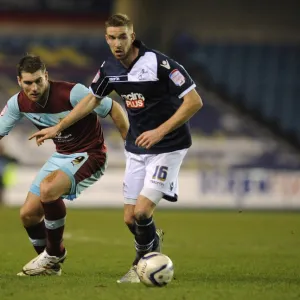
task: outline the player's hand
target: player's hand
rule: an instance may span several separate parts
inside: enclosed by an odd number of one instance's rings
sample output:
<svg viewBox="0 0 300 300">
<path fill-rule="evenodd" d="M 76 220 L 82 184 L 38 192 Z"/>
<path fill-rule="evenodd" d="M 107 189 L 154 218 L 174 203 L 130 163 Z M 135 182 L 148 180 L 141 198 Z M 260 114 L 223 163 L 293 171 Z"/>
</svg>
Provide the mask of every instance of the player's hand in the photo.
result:
<svg viewBox="0 0 300 300">
<path fill-rule="evenodd" d="M 57 128 L 54 126 L 52 127 L 46 128 L 39 131 L 30 136 L 29 139 L 30 140 L 34 138 L 36 138 L 36 142 L 38 146 L 42 145 L 43 144 L 45 140 L 50 139 L 54 139 L 52 138 L 56 137 L 59 132 Z"/>
<path fill-rule="evenodd" d="M 158 143 L 164 136 L 160 133 L 158 129 L 153 129 L 155 130 L 150 130 L 143 133 L 136 139 L 135 144 L 140 147 L 147 149 L 149 149 L 154 145 Z"/>
</svg>

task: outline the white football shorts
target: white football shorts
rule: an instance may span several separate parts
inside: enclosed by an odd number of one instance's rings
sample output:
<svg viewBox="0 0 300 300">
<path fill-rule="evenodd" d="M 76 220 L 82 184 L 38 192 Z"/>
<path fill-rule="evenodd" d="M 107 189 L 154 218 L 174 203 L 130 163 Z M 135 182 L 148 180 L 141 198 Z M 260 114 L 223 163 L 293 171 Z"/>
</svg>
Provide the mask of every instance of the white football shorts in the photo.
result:
<svg viewBox="0 0 300 300">
<path fill-rule="evenodd" d="M 160 191 L 164 194 L 164 198 L 173 202 L 177 201 L 178 191 L 178 175 L 183 160 L 188 150 L 188 148 L 171 152 L 158 154 L 137 154 L 129 152 L 125 150 L 126 162 L 126 166 L 123 187 L 124 203 L 135 205 L 138 197 L 141 191 L 144 187 Z"/>
</svg>

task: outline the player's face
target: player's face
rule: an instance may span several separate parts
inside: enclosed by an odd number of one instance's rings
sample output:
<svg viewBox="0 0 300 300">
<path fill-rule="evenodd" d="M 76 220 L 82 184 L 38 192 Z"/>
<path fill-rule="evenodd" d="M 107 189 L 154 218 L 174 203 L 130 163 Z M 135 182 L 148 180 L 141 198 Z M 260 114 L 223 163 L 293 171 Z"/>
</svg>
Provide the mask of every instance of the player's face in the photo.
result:
<svg viewBox="0 0 300 300">
<path fill-rule="evenodd" d="M 36 102 L 40 100 L 43 96 L 45 92 L 48 87 L 48 75 L 47 71 L 46 71 L 39 70 L 34 73 L 30 73 L 24 72 L 21 73 L 21 77 L 18 76 L 18 82 L 21 88 L 22 88 L 26 95 L 31 101 Z"/>
<path fill-rule="evenodd" d="M 106 32 L 106 40 L 112 52 L 116 59 L 120 60 L 124 60 L 127 58 L 133 42 L 135 38 L 135 35 L 132 29 L 126 26 L 121 26 L 123 27 L 107 27 Z"/>
</svg>

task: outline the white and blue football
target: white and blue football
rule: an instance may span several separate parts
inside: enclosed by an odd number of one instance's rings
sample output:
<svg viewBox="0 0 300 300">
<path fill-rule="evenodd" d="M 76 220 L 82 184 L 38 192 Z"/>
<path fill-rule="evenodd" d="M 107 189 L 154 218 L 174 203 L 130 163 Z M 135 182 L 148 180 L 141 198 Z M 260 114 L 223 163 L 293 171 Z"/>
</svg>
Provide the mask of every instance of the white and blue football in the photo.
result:
<svg viewBox="0 0 300 300">
<path fill-rule="evenodd" d="M 150 252 L 143 256 L 139 261 L 137 267 L 137 273 L 139 277 L 141 282 L 148 286 L 153 286 L 162 287 L 168 284 L 172 280 L 174 273 L 174 268 L 173 263 L 169 257 L 161 253 L 157 252 Z"/>
</svg>

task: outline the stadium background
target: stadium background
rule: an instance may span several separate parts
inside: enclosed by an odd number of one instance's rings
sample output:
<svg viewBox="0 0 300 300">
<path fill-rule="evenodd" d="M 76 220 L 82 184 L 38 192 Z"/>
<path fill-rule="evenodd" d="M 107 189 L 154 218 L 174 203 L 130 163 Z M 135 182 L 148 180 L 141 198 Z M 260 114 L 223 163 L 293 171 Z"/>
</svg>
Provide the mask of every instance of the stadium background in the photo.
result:
<svg viewBox="0 0 300 300">
<path fill-rule="evenodd" d="M 180 201 L 171 207 L 180 208 L 184 207 L 245 209 L 249 208 L 300 209 L 300 106 L 298 98 L 300 87 L 299 79 L 300 71 L 300 4 L 296 1 L 241 1 L 237 0 L 225 1 L 218 0 L 193 2 L 183 1 L 146 1 L 124 0 L 118 1 L 36 0 L 26 1 L 0 0 L 0 102 L 2 108 L 11 95 L 17 92 L 15 65 L 24 53 L 29 52 L 41 55 L 48 67 L 50 78 L 84 83 L 88 86 L 99 65 L 109 51 L 104 38 L 104 21 L 113 12 L 126 12 L 133 20 L 138 37 L 151 47 L 161 50 L 183 64 L 197 82 L 198 90 L 204 101 L 204 107 L 191 121 L 193 144 L 183 165 L 180 177 Z M 53 151 L 54 147 L 50 141 L 39 148 L 26 138 L 36 129 L 28 122 L 23 120 L 1 143 L 5 152 L 19 161 L 18 167 L 13 171 L 6 172 L 6 186 L 4 200 L 7 205 L 19 205 L 23 202 L 31 181 L 40 167 Z M 103 206 L 122 207 L 122 180 L 124 164 L 123 146 L 118 134 L 109 120 L 103 120 L 104 131 L 109 151 L 109 166 L 103 179 L 81 196 L 72 206 Z M 161 206 L 169 206 L 164 201 Z"/>
<path fill-rule="evenodd" d="M 180 201 L 169 209 L 156 209 L 155 223 L 165 231 L 164 251 L 174 262 L 176 278 L 164 289 L 148 289 L 141 285 L 117 285 L 116 280 L 124 274 L 133 258 L 133 238 L 123 222 L 122 203 L 122 179 L 124 168 L 123 144 L 109 120 L 102 120 L 109 151 L 109 166 L 105 175 L 98 184 L 89 189 L 74 203 L 69 203 L 69 208 L 80 206 L 85 208 L 68 209 L 64 240 L 68 250 L 68 258 L 63 267 L 63 276 L 19 278 L 15 275 L 26 262 L 36 256 L 19 219 L 19 208 L 36 173 L 55 147 L 49 141 L 39 148 L 26 138 L 37 129 L 24 120 L 0 144 L 0 171 L 6 187 L 3 197 L 5 205 L 0 205 L 0 300 L 36 300 L 39 295 L 45 300 L 59 299 L 144 300 L 196 300 L 200 299 L 237 300 L 284 300 L 299 299 L 300 274 L 299 267 L 300 255 L 299 251 L 300 165 L 299 81 L 300 69 L 300 2 L 296 0 L 213 0 L 207 1 L 130 0 L 0 0 L 0 102 L 3 107 L 9 97 L 17 92 L 15 66 L 22 55 L 29 51 L 40 54 L 47 64 L 51 78 L 72 81 L 79 81 L 89 85 L 101 61 L 109 51 L 104 39 L 104 20 L 113 12 L 127 12 L 134 21 L 136 34 L 149 46 L 171 55 L 184 65 L 194 78 L 204 102 L 204 107 L 191 121 L 194 142 L 184 163 L 180 177 Z M 163 200 L 160 207 L 167 204 Z M 12 164 L 17 159 L 18 165 Z"/>
</svg>

